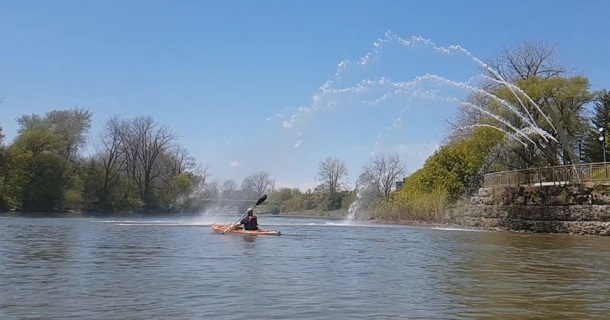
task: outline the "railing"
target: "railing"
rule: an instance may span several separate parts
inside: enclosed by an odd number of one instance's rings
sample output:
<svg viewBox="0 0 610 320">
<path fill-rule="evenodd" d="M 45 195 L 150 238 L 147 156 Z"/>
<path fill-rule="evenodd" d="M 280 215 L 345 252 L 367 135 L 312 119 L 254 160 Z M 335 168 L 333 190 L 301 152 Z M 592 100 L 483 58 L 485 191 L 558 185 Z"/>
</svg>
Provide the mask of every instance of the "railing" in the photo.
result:
<svg viewBox="0 0 610 320">
<path fill-rule="evenodd" d="M 560 166 L 518 170 L 489 173 L 484 176 L 484 187 L 491 187 L 498 186 L 515 187 L 526 185 L 540 186 L 551 185 L 563 185 L 571 183 L 578 183 L 590 181 L 610 181 L 610 163 L 589 163 L 587 164 L 579 164 Z"/>
</svg>

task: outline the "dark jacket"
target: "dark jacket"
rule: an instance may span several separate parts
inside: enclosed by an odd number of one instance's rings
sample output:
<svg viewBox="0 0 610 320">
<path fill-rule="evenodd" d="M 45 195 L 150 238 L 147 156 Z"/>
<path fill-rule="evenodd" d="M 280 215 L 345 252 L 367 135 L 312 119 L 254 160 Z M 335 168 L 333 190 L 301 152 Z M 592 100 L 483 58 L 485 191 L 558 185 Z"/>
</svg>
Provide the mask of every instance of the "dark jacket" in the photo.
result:
<svg viewBox="0 0 610 320">
<path fill-rule="evenodd" d="M 247 216 L 241 220 L 241 224 L 243 224 L 245 230 L 258 230 L 258 228 L 257 217 L 253 215 L 254 216 Z"/>
</svg>

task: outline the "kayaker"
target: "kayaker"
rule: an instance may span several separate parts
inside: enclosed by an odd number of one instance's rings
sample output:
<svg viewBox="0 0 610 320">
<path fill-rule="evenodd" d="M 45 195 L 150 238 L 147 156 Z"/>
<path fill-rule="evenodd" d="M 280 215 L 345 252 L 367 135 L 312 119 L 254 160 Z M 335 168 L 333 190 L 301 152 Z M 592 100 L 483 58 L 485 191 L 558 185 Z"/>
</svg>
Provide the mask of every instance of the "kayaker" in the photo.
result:
<svg viewBox="0 0 610 320">
<path fill-rule="evenodd" d="M 258 227 L 257 218 L 253 213 L 253 208 L 248 208 L 247 211 L 247 216 L 242 219 L 241 222 L 245 230 L 258 230 Z"/>
</svg>

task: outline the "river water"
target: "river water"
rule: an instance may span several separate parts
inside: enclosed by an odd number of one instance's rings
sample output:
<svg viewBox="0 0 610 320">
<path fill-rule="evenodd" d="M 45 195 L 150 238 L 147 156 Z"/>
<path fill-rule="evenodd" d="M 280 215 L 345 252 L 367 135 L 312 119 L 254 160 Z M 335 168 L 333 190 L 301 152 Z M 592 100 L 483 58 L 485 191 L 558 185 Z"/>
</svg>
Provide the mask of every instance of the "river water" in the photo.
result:
<svg viewBox="0 0 610 320">
<path fill-rule="evenodd" d="M 355 224 L 337 220 L 274 217 L 260 216 L 261 227 L 283 231 L 283 236 L 248 236 L 214 234 L 209 226 L 212 222 L 231 223 L 236 216 L 204 216 L 191 218 L 36 218 L 0 217 L 0 319 L 610 319 L 610 238 L 530 234 L 400 226 Z"/>
</svg>

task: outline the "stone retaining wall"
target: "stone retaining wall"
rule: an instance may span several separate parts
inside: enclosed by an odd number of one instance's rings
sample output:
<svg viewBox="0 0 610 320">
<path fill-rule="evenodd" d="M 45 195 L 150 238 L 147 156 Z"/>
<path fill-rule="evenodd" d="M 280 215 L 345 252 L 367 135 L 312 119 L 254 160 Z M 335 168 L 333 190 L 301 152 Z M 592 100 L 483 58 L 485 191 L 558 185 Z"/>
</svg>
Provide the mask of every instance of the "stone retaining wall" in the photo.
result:
<svg viewBox="0 0 610 320">
<path fill-rule="evenodd" d="M 481 188 L 476 196 L 472 197 L 470 205 L 453 208 L 448 215 L 449 221 L 456 224 L 473 227 L 496 228 L 517 231 L 526 231 L 552 233 L 585 234 L 610 236 L 610 184 L 601 184 L 587 183 L 558 186 L 526 186 L 511 188 L 499 187 Z"/>
</svg>

